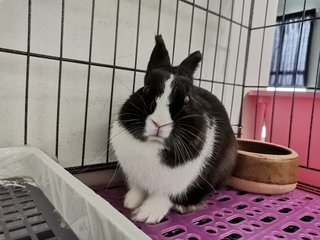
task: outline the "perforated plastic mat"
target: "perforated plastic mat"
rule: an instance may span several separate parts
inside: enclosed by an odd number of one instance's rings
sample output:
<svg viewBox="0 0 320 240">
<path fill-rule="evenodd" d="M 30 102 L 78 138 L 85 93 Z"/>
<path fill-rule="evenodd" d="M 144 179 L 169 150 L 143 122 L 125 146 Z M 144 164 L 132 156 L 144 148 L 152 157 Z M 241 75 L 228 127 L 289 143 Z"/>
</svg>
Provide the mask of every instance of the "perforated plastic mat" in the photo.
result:
<svg viewBox="0 0 320 240">
<path fill-rule="evenodd" d="M 226 240 L 247 239 L 257 240 L 286 239 L 292 240 L 297 239 L 307 240 L 320 239 L 320 196 L 305 192 L 297 189 L 288 194 L 282 195 L 258 195 L 229 189 L 217 192 L 211 194 L 206 201 L 206 205 L 204 209 L 191 213 L 182 215 L 177 213 L 171 212 L 159 224 L 153 225 L 138 223 L 134 223 L 153 239 L 160 240 L 168 239 L 191 240 L 220 239 Z M 130 218 L 132 212 L 123 206 L 123 201 L 126 190 L 122 184 L 117 184 L 106 189 L 104 186 L 98 186 L 93 188 L 99 195 L 108 201 L 124 215 Z"/>
<path fill-rule="evenodd" d="M 0 180 L 0 240 L 4 239 L 13 240 L 41 240 L 45 239 L 56 240 L 71 240 L 78 239 L 77 237 L 58 213 L 42 192 L 30 178 L 12 178 L 10 179 L 4 179 Z"/>
</svg>

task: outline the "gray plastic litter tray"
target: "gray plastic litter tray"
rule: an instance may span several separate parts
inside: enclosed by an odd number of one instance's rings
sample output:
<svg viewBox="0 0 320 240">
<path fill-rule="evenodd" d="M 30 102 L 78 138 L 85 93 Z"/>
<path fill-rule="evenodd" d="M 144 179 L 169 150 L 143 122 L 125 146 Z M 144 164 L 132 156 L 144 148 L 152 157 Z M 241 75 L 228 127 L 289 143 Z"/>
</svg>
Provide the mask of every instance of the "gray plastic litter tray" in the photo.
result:
<svg viewBox="0 0 320 240">
<path fill-rule="evenodd" d="M 0 239 L 13 240 L 40 240 L 49 239 L 74 240 L 78 239 L 77 237 L 60 215 L 31 178 L 9 178 L 7 179 L 0 179 Z"/>
</svg>

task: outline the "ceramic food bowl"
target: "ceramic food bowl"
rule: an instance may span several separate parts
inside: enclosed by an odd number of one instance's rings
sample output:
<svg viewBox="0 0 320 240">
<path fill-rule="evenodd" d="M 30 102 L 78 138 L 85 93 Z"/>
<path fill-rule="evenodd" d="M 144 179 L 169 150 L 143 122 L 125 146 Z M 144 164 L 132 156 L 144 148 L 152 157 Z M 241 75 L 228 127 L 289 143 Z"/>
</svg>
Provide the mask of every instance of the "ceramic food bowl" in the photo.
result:
<svg viewBox="0 0 320 240">
<path fill-rule="evenodd" d="M 283 194 L 291 191 L 296 188 L 298 177 L 298 155 L 294 150 L 275 144 L 252 140 L 244 139 L 238 139 L 238 156 L 236 165 L 229 184 L 233 188 L 249 192 L 267 194 Z"/>
</svg>

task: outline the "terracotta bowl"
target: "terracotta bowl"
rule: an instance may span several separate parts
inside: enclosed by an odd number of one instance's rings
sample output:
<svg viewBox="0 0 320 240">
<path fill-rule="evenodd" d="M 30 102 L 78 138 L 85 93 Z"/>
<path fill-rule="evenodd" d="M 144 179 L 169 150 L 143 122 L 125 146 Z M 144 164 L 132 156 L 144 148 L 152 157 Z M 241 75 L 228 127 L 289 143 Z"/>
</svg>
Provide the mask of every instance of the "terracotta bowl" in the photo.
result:
<svg viewBox="0 0 320 240">
<path fill-rule="evenodd" d="M 296 188 L 298 177 L 298 155 L 294 150 L 278 145 L 259 141 L 243 139 L 238 139 L 238 156 L 236 166 L 232 175 L 229 185 L 234 188 L 249 192 L 267 194 L 282 194 L 291 191 Z"/>
</svg>

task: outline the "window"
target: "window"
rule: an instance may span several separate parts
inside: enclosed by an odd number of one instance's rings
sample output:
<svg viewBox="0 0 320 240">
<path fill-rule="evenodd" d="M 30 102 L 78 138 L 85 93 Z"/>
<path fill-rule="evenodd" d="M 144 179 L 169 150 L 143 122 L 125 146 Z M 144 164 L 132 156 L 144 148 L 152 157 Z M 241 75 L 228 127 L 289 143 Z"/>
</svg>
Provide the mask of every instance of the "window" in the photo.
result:
<svg viewBox="0 0 320 240">
<path fill-rule="evenodd" d="M 284 23 L 287 23 L 281 25 L 282 21 L 282 16 L 277 17 L 277 21 L 278 25 L 275 30 L 273 52 L 269 86 L 286 87 L 305 87 L 306 82 L 309 50 L 310 46 L 312 30 L 312 19 L 315 15 L 315 10 L 309 10 L 305 12 L 304 22 L 303 20 L 303 12 L 286 15 Z"/>
</svg>

